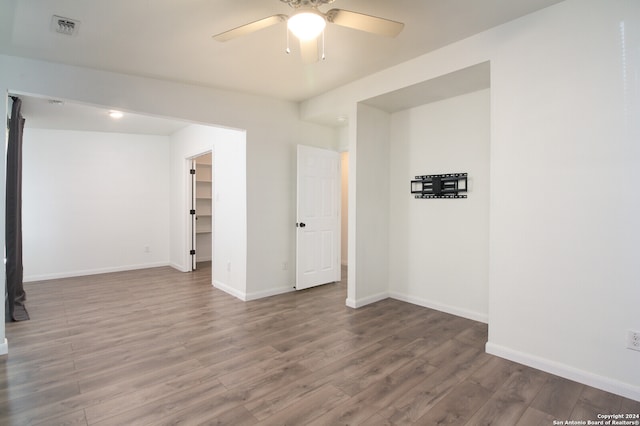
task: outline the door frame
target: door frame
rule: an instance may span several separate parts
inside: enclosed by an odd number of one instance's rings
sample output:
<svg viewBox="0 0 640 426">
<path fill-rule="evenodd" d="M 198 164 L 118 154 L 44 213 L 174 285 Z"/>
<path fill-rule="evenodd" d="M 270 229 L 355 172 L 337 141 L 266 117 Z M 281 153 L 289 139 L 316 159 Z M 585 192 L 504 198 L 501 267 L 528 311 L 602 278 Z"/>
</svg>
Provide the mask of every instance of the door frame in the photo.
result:
<svg viewBox="0 0 640 426">
<path fill-rule="evenodd" d="M 183 176 L 187 176 L 186 183 L 185 200 L 183 204 L 185 215 L 186 232 L 185 233 L 185 244 L 186 250 L 185 258 L 186 272 L 191 272 L 195 270 L 194 266 L 195 260 L 189 252 L 193 248 L 192 241 L 195 246 L 196 244 L 195 221 L 191 216 L 190 212 L 192 204 L 195 208 L 195 176 L 191 176 L 190 171 L 195 163 L 195 159 L 200 156 L 208 154 L 212 154 L 212 197 L 211 202 L 212 226 L 213 228 L 213 219 L 215 216 L 215 205 L 213 195 L 215 193 L 214 188 L 215 183 L 213 178 L 214 170 L 214 149 L 210 148 L 185 158 L 184 163 Z M 214 254 L 215 240 L 215 234 L 212 228 L 211 239 L 211 253 L 213 258 Z"/>
</svg>

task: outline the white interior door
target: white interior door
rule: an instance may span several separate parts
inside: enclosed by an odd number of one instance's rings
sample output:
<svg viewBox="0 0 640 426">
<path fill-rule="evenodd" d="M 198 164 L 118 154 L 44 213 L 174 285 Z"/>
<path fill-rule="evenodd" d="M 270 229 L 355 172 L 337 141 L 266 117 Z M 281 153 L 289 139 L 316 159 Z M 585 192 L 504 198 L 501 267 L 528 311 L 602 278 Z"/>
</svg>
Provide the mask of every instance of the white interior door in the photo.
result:
<svg viewBox="0 0 640 426">
<path fill-rule="evenodd" d="M 297 149 L 297 200 L 296 289 L 303 289 L 340 280 L 340 165 L 340 156 L 338 152 L 299 145 Z"/>
</svg>

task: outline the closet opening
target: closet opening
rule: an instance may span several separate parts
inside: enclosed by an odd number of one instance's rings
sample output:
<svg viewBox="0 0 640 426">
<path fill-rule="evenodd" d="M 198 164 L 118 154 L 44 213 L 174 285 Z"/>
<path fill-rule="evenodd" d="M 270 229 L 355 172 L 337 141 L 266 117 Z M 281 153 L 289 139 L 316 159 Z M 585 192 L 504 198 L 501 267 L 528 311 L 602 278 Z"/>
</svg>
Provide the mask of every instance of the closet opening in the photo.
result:
<svg viewBox="0 0 640 426">
<path fill-rule="evenodd" d="M 191 217 L 191 270 L 210 269 L 213 256 L 213 201 L 212 197 L 213 191 L 213 169 L 212 153 L 208 152 L 197 156 L 190 159 L 191 193 L 191 197 L 189 209 Z"/>
</svg>

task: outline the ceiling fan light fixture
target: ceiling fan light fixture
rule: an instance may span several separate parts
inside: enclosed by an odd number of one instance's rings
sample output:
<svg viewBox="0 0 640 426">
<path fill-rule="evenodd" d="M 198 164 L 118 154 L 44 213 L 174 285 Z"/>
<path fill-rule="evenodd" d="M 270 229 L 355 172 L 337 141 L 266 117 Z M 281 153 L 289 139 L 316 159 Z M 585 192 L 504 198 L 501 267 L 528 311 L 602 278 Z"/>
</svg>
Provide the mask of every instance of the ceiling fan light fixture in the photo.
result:
<svg viewBox="0 0 640 426">
<path fill-rule="evenodd" d="M 326 25 L 326 21 L 323 15 L 312 9 L 307 9 L 296 13 L 288 19 L 287 24 L 288 29 L 299 39 L 303 41 L 308 41 L 317 38 L 323 31 Z"/>
</svg>

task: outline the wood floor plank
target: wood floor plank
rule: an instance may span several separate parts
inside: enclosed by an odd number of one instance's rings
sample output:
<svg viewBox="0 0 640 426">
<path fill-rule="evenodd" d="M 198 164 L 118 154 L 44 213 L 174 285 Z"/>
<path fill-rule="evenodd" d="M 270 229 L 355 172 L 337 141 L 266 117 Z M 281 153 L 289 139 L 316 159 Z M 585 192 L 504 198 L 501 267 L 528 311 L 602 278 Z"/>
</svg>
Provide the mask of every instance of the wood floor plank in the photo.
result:
<svg viewBox="0 0 640 426">
<path fill-rule="evenodd" d="M 197 416 L 193 409 L 189 409 L 184 415 L 184 420 L 173 418 L 167 418 L 163 419 L 160 425 L 172 426 L 178 424 L 186 426 L 218 425 L 251 426 L 258 423 L 256 418 L 252 416 L 250 412 L 240 405 L 229 410 L 218 413 L 211 411 L 206 411 Z"/>
<path fill-rule="evenodd" d="M 504 424 L 515 425 L 520 419 L 549 377 L 548 374 L 526 367 L 518 369 L 491 397 L 476 413 L 469 421 L 469 424 L 478 425 L 483 425 Z"/>
<path fill-rule="evenodd" d="M 322 357 L 328 348 L 333 348 L 345 342 L 353 341 L 357 336 L 345 330 L 335 330 L 335 331 L 320 333 L 315 333 L 315 338 L 304 343 L 300 343 L 276 356 L 276 359 L 290 362 L 295 360 L 311 370 L 318 367 L 314 362 L 317 357 Z"/>
<path fill-rule="evenodd" d="M 494 392 L 498 390 L 516 370 L 520 366 L 517 364 L 499 357 L 491 357 L 486 364 L 477 369 L 470 377 L 469 380 L 489 390 Z"/>
<path fill-rule="evenodd" d="M 524 413 L 515 426 L 532 426 L 549 425 L 553 425 L 554 420 L 563 422 L 569 419 L 569 417 L 562 418 L 558 418 L 547 413 L 543 412 L 531 407 L 529 407 Z"/>
<path fill-rule="evenodd" d="M 636 401 L 626 398 L 623 397 L 621 402 L 620 411 L 621 413 L 634 414 L 640 415 L 640 401 Z"/>
<path fill-rule="evenodd" d="M 571 416 L 572 419 L 587 420 L 596 420 L 598 414 L 614 414 L 619 413 L 622 405 L 622 397 L 608 393 L 591 387 L 585 386 L 582 391 L 578 400 L 572 411 Z"/>
<path fill-rule="evenodd" d="M 312 371 L 318 371 L 334 363 L 352 356 L 357 356 L 357 354 L 362 348 L 375 345 L 380 349 L 384 346 L 375 342 L 371 345 L 367 344 L 367 339 L 349 332 L 350 336 L 346 338 L 342 341 L 333 345 L 329 345 L 312 353 L 307 355 L 300 363 Z"/>
<path fill-rule="evenodd" d="M 42 341 L 37 337 L 33 337 L 34 344 L 14 347 L 12 343 L 11 352 L 0 360 L 0 365 L 5 366 L 9 369 L 9 374 L 22 370 L 29 370 L 40 365 L 48 365 L 53 362 L 68 361 L 73 353 L 73 349 L 70 343 L 55 341 Z M 11 335 L 15 332 L 8 330 L 7 335 Z"/>
<path fill-rule="evenodd" d="M 270 346 L 262 346 L 256 349 L 245 349 L 234 356 L 222 358 L 216 358 L 215 361 L 208 359 L 206 364 L 211 370 L 216 372 L 222 383 L 231 388 L 239 384 L 248 377 L 252 377 L 270 370 L 274 367 L 286 364 L 286 362 L 275 358 L 281 353 Z"/>
<path fill-rule="evenodd" d="M 245 405 L 256 417 L 265 418 L 269 415 L 282 409 L 288 406 L 295 400 L 301 396 L 313 391 L 327 384 L 331 384 L 335 377 L 340 377 L 346 371 L 351 371 L 369 360 L 373 359 L 386 353 L 383 346 L 379 344 L 370 344 L 352 355 L 343 357 L 321 369 L 304 376 L 299 379 L 277 389 L 259 398 L 251 398 Z"/>
<path fill-rule="evenodd" d="M 469 381 L 465 381 L 453 388 L 450 392 L 422 416 L 418 419 L 417 423 L 428 425 L 464 425 L 470 418 L 490 397 L 493 393 L 476 384 Z"/>
<path fill-rule="evenodd" d="M 235 370 L 219 376 L 218 378 L 229 390 L 241 386 L 248 386 L 252 383 L 261 380 L 274 374 L 274 372 L 286 367 L 291 364 L 274 359 L 272 354 L 271 354 L 259 362 L 251 363 L 245 367 L 236 364 Z M 263 352 L 267 349 L 277 352 L 275 349 L 269 347 L 256 352 Z M 301 365 L 300 370 L 305 369 Z M 229 360 L 232 362 L 235 360 Z"/>
<path fill-rule="evenodd" d="M 172 373 L 165 370 L 164 380 L 157 380 L 156 376 L 147 375 L 151 380 L 138 380 L 130 382 L 130 387 L 111 386 L 107 392 L 101 393 L 97 390 L 92 392 L 83 393 L 81 396 L 93 398 L 84 403 L 87 421 L 92 424 L 116 415 L 124 411 L 153 402 L 171 395 L 175 395 L 187 389 L 197 386 L 206 386 L 212 396 L 227 390 L 223 387 L 208 370 L 192 366 L 192 368 L 181 369 L 179 373 Z"/>
<path fill-rule="evenodd" d="M 368 425 L 375 413 L 386 407 L 391 405 L 409 390 L 415 386 L 427 376 L 435 371 L 437 367 L 429 366 L 424 360 L 414 359 L 407 364 L 393 371 L 383 379 L 372 383 L 361 392 L 315 420 L 312 424 L 317 425 L 330 425 L 345 424 L 352 425 L 363 424 Z"/>
<path fill-rule="evenodd" d="M 53 362 L 49 364 L 34 365 L 29 369 L 8 374 L 0 380 L 0 400 L 8 400 L 22 397 L 58 386 L 62 383 L 67 382 L 76 382 L 77 378 L 75 374 L 74 364 L 72 360 L 65 360 L 67 361 Z"/>
<path fill-rule="evenodd" d="M 594 419 L 597 414 L 639 411 L 640 403 L 575 383 L 484 353 L 488 325 L 388 298 L 356 310 L 345 307 L 346 281 L 248 302 L 241 301 L 211 286 L 210 262 L 192 273 L 182 273 L 167 267 L 25 283 L 32 320 L 6 325 L 10 354 L 0 358 L 0 425 L 13 425 L 214 425 L 295 424 L 330 425 L 453 424 L 536 425 L 560 416 L 575 420 Z"/>
<path fill-rule="evenodd" d="M 43 413 L 47 413 L 50 406 L 54 406 L 60 401 L 80 394 L 79 385 L 75 382 L 68 382 L 42 391 L 36 392 L 14 399 L 0 401 L 0 420 L 10 418 L 24 424 L 32 423 L 34 419 L 44 417 Z"/>
<path fill-rule="evenodd" d="M 455 339 L 464 343 L 471 346 L 477 346 L 477 347 L 485 345 L 488 332 L 488 328 L 487 324 L 481 323 L 476 323 L 469 326 L 467 325 L 461 332 L 454 337 Z"/>
<path fill-rule="evenodd" d="M 118 414 L 108 417 L 102 420 L 94 421 L 90 418 L 88 420 L 89 424 L 104 425 L 125 425 L 142 424 L 155 425 L 160 424 L 169 416 L 187 409 L 191 405 L 205 398 L 210 398 L 227 391 L 218 381 L 211 381 L 194 386 L 187 387 L 176 392 L 163 395 L 159 398 L 151 400 L 145 400 L 140 404 L 127 404 L 125 410 L 121 410 Z M 89 418 L 89 412 L 87 414 Z"/>
<path fill-rule="evenodd" d="M 132 376 L 141 375 L 155 371 L 161 370 L 165 366 L 182 362 L 185 358 L 186 351 L 180 347 L 169 350 L 164 356 L 154 356 L 146 358 L 137 358 L 132 362 L 104 370 L 93 371 L 88 373 L 78 380 L 79 387 L 84 392 L 101 387 L 105 387 L 119 382 L 128 381 Z"/>
<path fill-rule="evenodd" d="M 381 414 L 395 424 L 410 424 L 414 423 L 443 398 L 459 383 L 464 379 L 459 377 L 473 367 L 469 367 L 480 354 L 479 350 L 468 346 L 466 350 L 455 355 L 446 363 L 441 364 L 434 373 L 428 376 L 421 382 L 412 388 L 392 405 L 382 410 Z"/>
<path fill-rule="evenodd" d="M 355 397 L 364 404 L 370 405 L 375 407 L 380 411 L 387 407 L 392 406 L 404 396 L 408 391 L 416 386 L 437 370 L 437 368 L 429 365 L 423 360 L 419 359 L 415 359 L 391 373 L 387 376 L 377 382 L 370 385 L 362 392 Z"/>
<path fill-rule="evenodd" d="M 530 406 L 550 415 L 557 419 L 568 419 L 584 387 L 584 385 L 559 377 L 550 377 L 540 391 L 535 399 Z"/>
<path fill-rule="evenodd" d="M 366 420 L 363 424 L 367 425 L 368 426 L 389 426 L 393 425 L 389 422 L 389 420 L 385 418 L 378 414 L 375 414 Z"/>
<path fill-rule="evenodd" d="M 87 426 L 88 424 L 85 415 L 84 410 L 77 410 L 79 411 L 68 412 L 60 416 L 51 418 L 44 419 L 43 421 L 33 423 L 34 426 Z"/>
<path fill-rule="evenodd" d="M 351 396 L 358 394 L 383 378 L 388 376 L 396 370 L 412 361 L 414 355 L 410 349 L 400 349 L 389 353 L 380 358 L 374 363 L 367 365 L 365 369 L 353 371 L 351 374 L 345 374 L 341 377 L 333 381 L 335 386 Z"/>
<path fill-rule="evenodd" d="M 241 403 L 247 399 L 249 392 L 234 390 L 230 390 L 209 398 L 204 398 L 189 404 L 188 408 L 171 415 L 167 415 L 160 421 L 159 425 L 250 425 L 256 425 L 258 421 Z"/>
<path fill-rule="evenodd" d="M 332 385 L 327 384 L 305 395 L 298 403 L 283 409 L 277 412 L 258 423 L 265 426 L 269 425 L 280 426 L 289 425 L 294 426 L 307 424 L 314 419 L 329 411 L 343 401 L 349 399 L 347 395 Z"/>
</svg>

